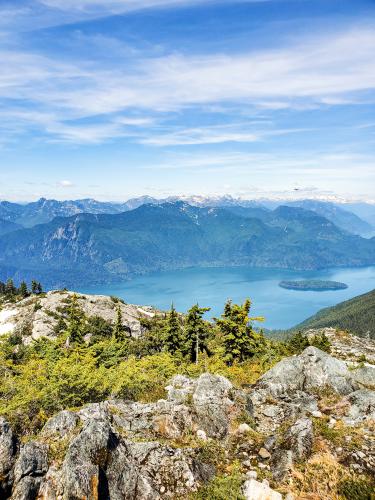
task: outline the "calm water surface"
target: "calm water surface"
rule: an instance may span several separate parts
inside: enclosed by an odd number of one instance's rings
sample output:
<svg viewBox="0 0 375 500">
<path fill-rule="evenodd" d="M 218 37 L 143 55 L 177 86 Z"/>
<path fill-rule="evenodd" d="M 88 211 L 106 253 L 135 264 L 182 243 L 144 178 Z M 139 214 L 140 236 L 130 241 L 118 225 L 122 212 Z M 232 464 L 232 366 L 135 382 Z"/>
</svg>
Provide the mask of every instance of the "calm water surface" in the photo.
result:
<svg viewBox="0 0 375 500">
<path fill-rule="evenodd" d="M 193 304 L 198 302 L 202 306 L 212 307 L 209 316 L 217 316 L 221 314 L 225 302 L 229 297 L 235 302 L 241 302 L 247 297 L 251 298 L 253 305 L 252 314 L 266 317 L 264 327 L 271 329 L 291 327 L 315 313 L 320 309 L 369 291 L 375 288 L 375 267 L 359 268 L 347 268 L 305 272 L 239 267 L 237 268 L 192 268 L 181 270 L 148 274 L 120 284 L 80 288 L 81 293 L 113 295 L 120 297 L 129 303 L 152 305 L 161 309 L 168 309 L 173 301 L 177 310 L 184 312 Z M 287 279 L 315 279 L 339 281 L 347 284 L 348 288 L 344 290 L 328 291 L 298 291 L 284 289 L 278 286 L 279 281 Z"/>
</svg>

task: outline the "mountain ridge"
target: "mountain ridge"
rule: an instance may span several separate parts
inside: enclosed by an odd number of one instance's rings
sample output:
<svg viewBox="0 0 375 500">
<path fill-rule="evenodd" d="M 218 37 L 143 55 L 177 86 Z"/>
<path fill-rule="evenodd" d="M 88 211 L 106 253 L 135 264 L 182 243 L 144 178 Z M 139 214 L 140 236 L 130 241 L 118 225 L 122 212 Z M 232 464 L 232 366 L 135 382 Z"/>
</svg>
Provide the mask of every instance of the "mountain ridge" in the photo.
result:
<svg viewBox="0 0 375 500">
<path fill-rule="evenodd" d="M 371 265 L 375 263 L 375 239 L 366 239 L 346 233 L 324 218 L 312 212 L 293 207 L 279 207 L 262 220 L 258 218 L 240 216 L 224 208 L 201 208 L 180 201 L 161 204 L 142 205 L 137 209 L 117 214 L 79 214 L 68 217 L 58 217 L 47 223 L 9 233 L 0 238 L 0 267 L 10 265 L 26 275 L 37 274 L 43 282 L 59 285 L 74 284 L 71 279 L 83 280 L 88 283 L 103 283 L 123 280 L 138 274 L 193 266 L 224 265 L 304 269 L 317 269 L 330 267 Z M 59 277 L 55 282 L 54 273 Z"/>
</svg>

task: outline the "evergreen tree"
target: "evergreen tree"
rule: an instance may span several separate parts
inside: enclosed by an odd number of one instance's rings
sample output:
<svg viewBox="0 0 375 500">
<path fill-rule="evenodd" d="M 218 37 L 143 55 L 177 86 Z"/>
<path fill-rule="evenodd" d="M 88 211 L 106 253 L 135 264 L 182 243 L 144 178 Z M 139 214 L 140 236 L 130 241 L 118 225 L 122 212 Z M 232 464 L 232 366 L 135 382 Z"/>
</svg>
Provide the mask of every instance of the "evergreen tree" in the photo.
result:
<svg viewBox="0 0 375 500">
<path fill-rule="evenodd" d="M 114 339 L 118 341 L 123 341 L 128 336 L 128 332 L 129 332 L 128 328 L 123 325 L 123 321 L 121 309 L 119 305 L 117 307 L 117 311 L 116 320 L 113 326 L 113 329 L 112 334 Z"/>
<path fill-rule="evenodd" d="M 209 333 L 209 327 L 203 319 L 203 315 L 211 308 L 200 308 L 198 303 L 190 308 L 187 314 L 185 325 L 185 349 L 191 361 L 198 363 L 199 352 L 204 352 L 209 353 L 207 344 Z"/>
<path fill-rule="evenodd" d="M 183 334 L 178 315 L 177 311 L 175 309 L 172 303 L 171 309 L 167 316 L 166 321 L 166 325 L 164 331 L 164 342 L 167 349 L 171 354 L 184 351 L 184 343 Z"/>
<path fill-rule="evenodd" d="M 69 344 L 83 344 L 83 337 L 85 333 L 85 315 L 78 303 L 78 296 L 74 293 L 70 300 L 70 304 L 68 309 L 67 324 L 66 333 Z"/>
<path fill-rule="evenodd" d="M 309 341 L 307 337 L 307 336 L 302 334 L 300 330 L 294 335 L 292 336 L 288 342 L 288 346 L 290 350 L 294 353 L 298 354 L 304 350 L 304 349 L 310 345 Z"/>
<path fill-rule="evenodd" d="M 43 293 L 43 289 L 41 284 L 39 281 L 37 284 L 37 293 L 39 294 Z"/>
<path fill-rule="evenodd" d="M 36 280 L 32 280 L 31 285 L 31 290 L 32 294 L 37 294 L 38 292 L 38 282 Z"/>
<path fill-rule="evenodd" d="M 5 285 L 5 294 L 10 297 L 15 295 L 17 290 L 12 279 L 8 279 Z"/>
<path fill-rule="evenodd" d="M 226 357 L 229 363 L 237 360 L 241 362 L 248 358 L 252 357 L 262 351 L 265 344 L 265 340 L 262 333 L 257 333 L 252 326 L 252 321 L 257 320 L 262 322 L 263 318 L 253 318 L 249 317 L 251 302 L 248 298 L 243 305 L 232 304 L 231 300 L 226 303 L 221 319 L 217 319 L 216 322 L 223 335 L 224 345 Z"/>
<path fill-rule="evenodd" d="M 324 332 L 321 334 L 315 335 L 310 341 L 310 345 L 311 345 L 318 348 L 319 349 L 328 353 L 331 351 L 331 344 L 329 340 L 329 339 Z"/>
<path fill-rule="evenodd" d="M 18 291 L 20 295 L 24 298 L 28 296 L 29 295 L 28 290 L 28 289 L 27 285 L 25 281 L 22 281 L 20 284 L 19 289 Z"/>
</svg>

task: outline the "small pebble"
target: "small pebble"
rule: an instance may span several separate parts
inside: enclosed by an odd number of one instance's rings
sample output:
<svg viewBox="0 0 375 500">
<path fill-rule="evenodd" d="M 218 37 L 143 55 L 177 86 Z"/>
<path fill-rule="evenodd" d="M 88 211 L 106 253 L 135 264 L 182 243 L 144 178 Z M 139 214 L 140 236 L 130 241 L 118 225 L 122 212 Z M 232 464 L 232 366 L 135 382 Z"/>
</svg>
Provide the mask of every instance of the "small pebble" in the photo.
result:
<svg viewBox="0 0 375 500">
<path fill-rule="evenodd" d="M 271 455 L 267 449 L 263 448 L 261 448 L 258 453 L 261 458 L 265 459 L 269 459 L 271 456 Z"/>
</svg>

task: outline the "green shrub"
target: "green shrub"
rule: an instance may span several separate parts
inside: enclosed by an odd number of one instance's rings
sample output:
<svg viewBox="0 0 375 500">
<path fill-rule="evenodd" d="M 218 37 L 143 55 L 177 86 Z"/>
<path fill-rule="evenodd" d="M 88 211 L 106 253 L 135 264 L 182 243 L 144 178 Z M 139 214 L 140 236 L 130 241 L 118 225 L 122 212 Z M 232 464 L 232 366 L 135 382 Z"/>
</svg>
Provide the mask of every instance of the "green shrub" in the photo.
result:
<svg viewBox="0 0 375 500">
<path fill-rule="evenodd" d="M 357 479 L 349 479 L 342 481 L 339 485 L 338 490 L 339 494 L 343 496 L 347 500 L 375 500 L 375 489 L 374 491 L 375 484 L 366 478 L 359 478 Z"/>
</svg>

